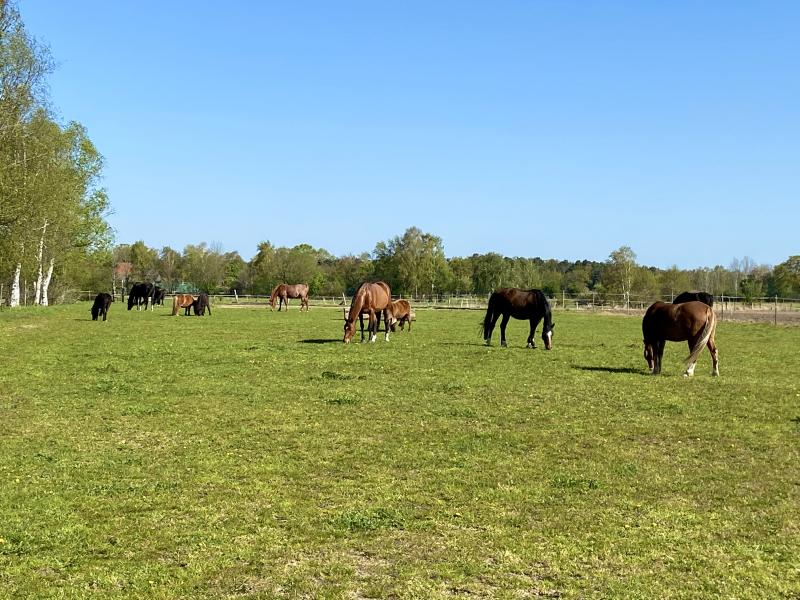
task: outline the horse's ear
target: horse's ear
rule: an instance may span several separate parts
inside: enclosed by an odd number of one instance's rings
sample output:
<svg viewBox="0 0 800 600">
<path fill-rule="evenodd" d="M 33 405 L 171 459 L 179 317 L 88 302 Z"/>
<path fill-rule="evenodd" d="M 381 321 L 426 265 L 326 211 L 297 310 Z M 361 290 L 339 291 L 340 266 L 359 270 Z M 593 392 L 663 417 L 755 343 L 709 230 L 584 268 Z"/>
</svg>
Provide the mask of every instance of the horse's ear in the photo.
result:
<svg viewBox="0 0 800 600">
<path fill-rule="evenodd" d="M 555 325 L 554 321 L 552 324 L 551 322 L 551 330 L 554 329 Z"/>
</svg>

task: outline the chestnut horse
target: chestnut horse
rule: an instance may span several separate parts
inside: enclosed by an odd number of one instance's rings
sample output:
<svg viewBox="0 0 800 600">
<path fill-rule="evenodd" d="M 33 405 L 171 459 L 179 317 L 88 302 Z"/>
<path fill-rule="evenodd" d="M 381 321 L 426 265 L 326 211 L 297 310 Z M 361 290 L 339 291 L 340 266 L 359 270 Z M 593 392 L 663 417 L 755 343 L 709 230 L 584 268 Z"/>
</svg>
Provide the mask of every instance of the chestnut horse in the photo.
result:
<svg viewBox="0 0 800 600">
<path fill-rule="evenodd" d="M 385 341 L 389 341 L 389 331 L 392 320 L 392 308 L 391 291 L 388 285 L 383 281 L 374 283 L 364 282 L 358 288 L 352 300 L 349 312 L 344 322 L 344 343 L 349 343 L 355 332 L 355 319 L 359 318 L 361 329 L 361 341 L 364 342 L 364 322 L 363 315 L 367 314 L 369 318 L 368 330 L 370 335 L 370 342 L 375 342 L 382 312 L 385 324 Z"/>
<path fill-rule="evenodd" d="M 195 299 L 191 294 L 175 294 L 173 298 L 172 315 L 174 316 L 178 314 L 180 308 L 185 309 L 184 315 L 189 315 L 192 307 L 194 305 Z"/>
<path fill-rule="evenodd" d="M 716 318 L 713 309 L 703 302 L 693 301 L 677 304 L 672 304 L 659 301 L 651 305 L 645 313 L 642 324 L 644 343 L 644 357 L 653 375 L 660 374 L 663 354 L 666 341 L 687 341 L 691 353 L 686 360 L 685 378 L 693 375 L 697 359 L 704 346 L 708 346 L 712 359 L 712 376 L 719 376 L 718 355 L 715 339 Z"/>
<path fill-rule="evenodd" d="M 305 306 L 307 312 L 309 309 L 308 299 L 309 287 L 305 283 L 289 285 L 290 284 L 281 283 L 274 288 L 271 293 L 269 302 L 272 310 L 274 309 L 276 298 L 279 300 L 279 312 L 285 303 L 288 311 L 288 298 L 299 298 L 301 302 L 300 311 Z"/>
<path fill-rule="evenodd" d="M 392 302 L 392 312 L 393 318 L 391 324 L 392 333 L 396 331 L 396 324 L 400 326 L 401 330 L 404 330 L 405 323 L 408 323 L 408 331 L 411 332 L 411 307 L 409 302 L 403 299 Z"/>
<path fill-rule="evenodd" d="M 486 344 L 490 345 L 492 333 L 498 319 L 502 314 L 501 328 L 501 346 L 507 346 L 505 334 L 507 324 L 510 318 L 525 320 L 530 320 L 530 331 L 527 341 L 527 348 L 535 348 L 534 335 L 539 322 L 543 319 L 542 339 L 547 350 L 552 349 L 552 336 L 554 325 L 552 321 L 550 306 L 543 292 L 537 289 L 523 290 L 516 288 L 503 288 L 494 292 L 490 297 L 483 325 L 484 339 Z"/>
</svg>

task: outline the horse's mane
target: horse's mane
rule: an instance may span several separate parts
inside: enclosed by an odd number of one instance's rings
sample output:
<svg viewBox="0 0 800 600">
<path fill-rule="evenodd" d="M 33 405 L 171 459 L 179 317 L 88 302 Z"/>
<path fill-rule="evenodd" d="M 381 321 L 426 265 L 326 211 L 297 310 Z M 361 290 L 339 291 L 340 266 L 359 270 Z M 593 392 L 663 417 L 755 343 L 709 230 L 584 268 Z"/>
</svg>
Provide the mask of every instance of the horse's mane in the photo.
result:
<svg viewBox="0 0 800 600">
<path fill-rule="evenodd" d="M 274 301 L 277 296 L 279 292 L 279 290 L 282 284 L 277 284 L 273 290 L 272 290 L 270 298 L 270 302 L 274 304 Z"/>
<path fill-rule="evenodd" d="M 536 296 L 538 302 L 541 306 L 543 310 L 544 314 L 544 331 L 547 331 L 552 328 L 552 315 L 550 306 L 548 301 L 545 295 L 542 290 L 538 289 L 534 289 L 530 291 Z"/>
<path fill-rule="evenodd" d="M 368 282 L 364 282 L 359 287 L 354 294 L 347 320 L 354 323 L 355 319 L 359 316 L 364 303 L 364 299 Z"/>
</svg>

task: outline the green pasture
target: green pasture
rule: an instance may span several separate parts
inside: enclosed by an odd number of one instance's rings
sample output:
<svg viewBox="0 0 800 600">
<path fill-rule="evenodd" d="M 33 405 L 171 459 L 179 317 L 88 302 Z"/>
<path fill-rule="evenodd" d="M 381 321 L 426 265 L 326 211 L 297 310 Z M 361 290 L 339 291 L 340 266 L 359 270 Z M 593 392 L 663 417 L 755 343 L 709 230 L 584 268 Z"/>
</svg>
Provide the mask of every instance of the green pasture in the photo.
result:
<svg viewBox="0 0 800 600">
<path fill-rule="evenodd" d="M 668 344 L 662 377 L 645 373 L 639 318 L 557 312 L 553 351 L 524 349 L 527 323 L 509 324 L 509 348 L 482 345 L 478 312 L 418 310 L 412 333 L 395 333 L 388 343 L 342 345 L 341 309 L 271 312 L 264 308 L 217 308 L 211 317 L 169 317 L 169 308 L 139 314 L 114 303 L 107 323 L 90 321 L 88 304 L 0 312 L 0 598 L 799 598 L 800 580 L 800 328 L 719 323 L 720 378 L 711 378 L 708 352 L 702 354 L 693 380 L 681 377 L 686 345 Z"/>
</svg>

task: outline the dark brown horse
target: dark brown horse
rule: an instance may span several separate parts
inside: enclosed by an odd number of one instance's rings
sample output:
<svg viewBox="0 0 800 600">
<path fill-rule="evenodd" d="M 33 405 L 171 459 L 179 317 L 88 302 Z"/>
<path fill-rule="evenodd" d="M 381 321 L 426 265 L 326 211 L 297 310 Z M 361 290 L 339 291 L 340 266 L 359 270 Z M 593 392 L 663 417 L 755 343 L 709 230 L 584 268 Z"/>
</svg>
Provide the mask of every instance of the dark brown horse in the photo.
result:
<svg viewBox="0 0 800 600">
<path fill-rule="evenodd" d="M 410 303 L 406 300 L 403 299 L 392 302 L 392 311 L 393 319 L 391 323 L 391 328 L 392 332 L 396 332 L 396 326 L 399 325 L 401 330 L 404 330 L 405 323 L 408 323 L 408 331 L 411 332 L 411 322 L 412 312 Z"/>
<path fill-rule="evenodd" d="M 204 316 L 206 311 L 207 310 L 210 317 L 212 313 L 210 305 L 209 298 L 207 293 L 199 293 L 192 303 L 192 308 L 193 306 L 195 316 Z"/>
<path fill-rule="evenodd" d="M 375 283 L 364 282 L 360 285 L 354 296 L 344 324 L 344 343 L 349 343 L 355 332 L 355 319 L 359 318 L 361 329 L 361 341 L 364 342 L 364 314 L 368 314 L 369 320 L 368 330 L 370 335 L 370 342 L 375 342 L 382 312 L 385 324 L 385 341 L 389 341 L 389 332 L 392 316 L 392 308 L 391 291 L 388 285 L 383 281 Z"/>
<path fill-rule="evenodd" d="M 277 298 L 279 301 L 279 313 L 284 303 L 288 309 L 288 298 L 299 298 L 301 302 L 301 312 L 304 306 L 307 312 L 309 308 L 308 299 L 309 287 L 306 283 L 288 285 L 290 284 L 281 283 L 274 288 L 271 293 L 269 302 L 272 310 L 274 310 L 274 306 Z"/>
<path fill-rule="evenodd" d="M 175 294 L 173 298 L 172 315 L 176 316 L 181 308 L 185 309 L 184 315 L 189 315 L 192 307 L 194 305 L 195 299 L 191 294 Z"/>
<path fill-rule="evenodd" d="M 644 343 L 644 357 L 653 375 L 660 374 L 665 341 L 687 341 L 691 353 L 686 360 L 686 369 L 683 376 L 689 377 L 693 375 L 697 359 L 704 346 L 708 346 L 712 359 L 712 375 L 719 376 L 718 353 L 715 341 L 716 318 L 713 309 L 703 302 L 693 301 L 677 304 L 672 304 L 659 301 L 651 305 L 645 313 L 642 324 Z"/>
<path fill-rule="evenodd" d="M 112 296 L 107 293 L 99 293 L 95 299 L 91 310 L 92 320 L 97 320 L 102 314 L 102 321 L 106 321 L 109 307 L 113 300 Z"/>
<path fill-rule="evenodd" d="M 707 292 L 701 291 L 686 291 L 681 293 L 673 299 L 673 304 L 678 304 L 693 301 L 699 301 L 704 303 L 709 306 L 713 306 L 713 295 Z"/>
<path fill-rule="evenodd" d="M 550 306 L 543 292 L 537 289 L 525 290 L 514 288 L 503 288 L 494 292 L 490 297 L 483 324 L 484 340 L 488 346 L 491 341 L 491 337 L 498 318 L 502 315 L 501 327 L 501 346 L 507 346 L 505 333 L 507 324 L 510 318 L 525 320 L 530 320 L 530 331 L 527 341 L 527 348 L 535 348 L 534 335 L 540 321 L 544 319 L 542 334 L 542 339 L 547 350 L 552 349 L 552 336 L 554 325 L 552 321 Z"/>
</svg>

